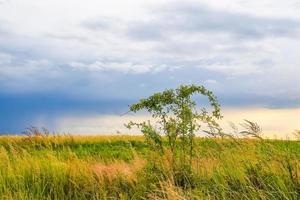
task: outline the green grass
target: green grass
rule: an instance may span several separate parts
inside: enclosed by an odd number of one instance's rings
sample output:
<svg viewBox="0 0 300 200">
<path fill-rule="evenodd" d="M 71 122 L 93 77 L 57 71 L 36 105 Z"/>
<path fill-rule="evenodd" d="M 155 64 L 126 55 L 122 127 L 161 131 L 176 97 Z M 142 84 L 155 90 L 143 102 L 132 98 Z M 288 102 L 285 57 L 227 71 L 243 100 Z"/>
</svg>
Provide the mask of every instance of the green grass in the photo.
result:
<svg viewBox="0 0 300 200">
<path fill-rule="evenodd" d="M 165 155 L 159 155 L 150 151 L 144 142 L 142 137 L 124 136 L 36 136 L 32 137 L 10 136 L 1 136 L 0 141 L 0 199 L 97 199 L 245 199 L 300 199 L 300 141 L 281 141 L 269 140 L 263 141 L 244 139 L 237 142 L 227 139 L 196 139 L 196 148 L 191 171 L 178 173 L 171 165 L 170 152 L 166 149 Z"/>
</svg>

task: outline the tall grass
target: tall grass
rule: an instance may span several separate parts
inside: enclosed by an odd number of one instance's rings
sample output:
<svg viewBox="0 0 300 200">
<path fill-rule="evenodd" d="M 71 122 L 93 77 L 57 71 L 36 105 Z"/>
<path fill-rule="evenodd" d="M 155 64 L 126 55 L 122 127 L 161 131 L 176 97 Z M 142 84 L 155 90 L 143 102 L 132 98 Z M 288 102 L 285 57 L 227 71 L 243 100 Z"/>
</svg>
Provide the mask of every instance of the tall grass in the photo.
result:
<svg viewBox="0 0 300 200">
<path fill-rule="evenodd" d="M 240 139 L 236 141 L 229 139 L 220 139 L 196 138 L 195 153 L 193 158 L 191 170 L 183 172 L 173 167 L 171 154 L 166 148 L 166 153 L 162 155 L 149 150 L 142 137 L 124 136 L 80 136 L 36 134 L 27 136 L 0 136 L 0 199 L 106 199 L 254 199 L 300 199 L 300 141 L 287 141 Z"/>
</svg>

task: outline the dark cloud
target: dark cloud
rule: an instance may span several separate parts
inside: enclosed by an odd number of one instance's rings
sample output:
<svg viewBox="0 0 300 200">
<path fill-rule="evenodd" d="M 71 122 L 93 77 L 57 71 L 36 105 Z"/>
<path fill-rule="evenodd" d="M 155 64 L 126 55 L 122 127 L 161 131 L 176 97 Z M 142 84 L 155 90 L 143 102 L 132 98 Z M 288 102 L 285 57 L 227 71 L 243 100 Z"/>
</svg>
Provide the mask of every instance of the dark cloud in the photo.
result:
<svg viewBox="0 0 300 200">
<path fill-rule="evenodd" d="M 204 33 L 223 34 L 227 34 L 236 38 L 243 39 L 260 39 L 266 37 L 287 37 L 298 36 L 300 26 L 300 22 L 292 19 L 282 18 L 271 18 L 254 16 L 245 14 L 219 10 L 215 10 L 201 4 L 191 3 L 180 3 L 167 5 L 162 9 L 153 10 L 152 14 L 155 20 L 136 22 L 129 26 L 130 30 L 127 32 L 131 38 L 135 38 L 139 40 L 143 38 L 148 39 L 150 38 L 154 40 L 162 36 L 170 36 L 178 34 Z M 145 34 L 149 30 L 149 35 Z"/>
<path fill-rule="evenodd" d="M 36 94 L 15 94 L 14 95 L 0 94 L 0 134 L 9 133 L 20 133 L 30 126 L 44 126 L 54 131 L 55 129 L 55 120 L 67 114 L 70 115 L 74 115 L 78 116 L 87 114 L 91 115 L 96 114 L 111 114 L 120 115 L 127 111 L 127 105 L 131 103 L 130 101 L 109 99 L 94 100 L 86 99 L 78 99 L 67 96 L 61 93 L 45 93 Z"/>
<path fill-rule="evenodd" d="M 300 107 L 300 99 L 296 99 L 287 97 L 279 97 L 281 96 L 275 97 L 260 95 L 258 95 L 254 93 L 241 92 L 241 93 L 233 95 L 230 96 L 225 94 L 221 94 L 218 96 L 220 100 L 220 105 L 225 105 L 231 107 L 249 107 L 270 108 L 275 109 L 290 108 L 295 108 Z"/>
<path fill-rule="evenodd" d="M 174 88 L 181 84 L 204 84 L 216 94 L 223 107 L 230 106 L 257 106 L 277 108 L 280 107 L 294 107 L 299 106 L 300 99 L 294 99 L 284 96 L 260 95 L 256 93 L 257 88 L 249 88 L 249 85 L 253 85 L 258 81 L 260 77 L 253 79 L 247 78 L 241 82 L 241 79 L 229 80 L 221 73 L 211 72 L 210 70 L 193 67 L 191 62 L 189 68 L 181 68 L 171 71 L 161 71 L 156 73 L 136 74 L 124 74 L 120 72 L 103 72 L 99 73 L 76 71 L 64 71 L 65 76 L 49 78 L 47 74 L 33 83 L 22 80 L 14 80 L 15 85 L 19 81 L 19 83 L 28 88 L 37 84 L 41 90 L 16 92 L 12 93 L 4 88 L 5 87 L 0 80 L 0 132 L 20 132 L 30 125 L 40 126 L 39 118 L 43 118 L 44 122 L 43 126 L 49 127 L 51 130 L 55 130 L 55 120 L 65 116 L 76 116 L 110 114 L 119 115 L 126 112 L 129 105 L 141 98 L 146 97 L 157 91 L 161 91 L 167 88 Z M 213 84 L 209 84 L 207 80 L 218 80 Z M 46 90 L 47 86 L 51 88 Z"/>
</svg>

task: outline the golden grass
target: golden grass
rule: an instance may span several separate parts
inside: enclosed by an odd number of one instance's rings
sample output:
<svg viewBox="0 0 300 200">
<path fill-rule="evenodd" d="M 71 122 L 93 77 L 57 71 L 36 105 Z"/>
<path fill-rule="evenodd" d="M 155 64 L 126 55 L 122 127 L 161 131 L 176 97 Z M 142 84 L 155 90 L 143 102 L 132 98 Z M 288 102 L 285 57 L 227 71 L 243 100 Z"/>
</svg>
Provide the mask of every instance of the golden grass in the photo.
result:
<svg viewBox="0 0 300 200">
<path fill-rule="evenodd" d="M 100 136 L 90 135 L 60 135 L 38 136 L 28 137 L 24 135 L 16 135 L 12 136 L 4 135 L 0 135 L 0 142 L 6 143 L 15 142 L 20 142 L 25 140 L 29 140 L 33 139 L 39 141 L 50 141 L 63 142 L 72 141 L 77 143 L 96 142 L 105 142 L 124 141 L 144 141 L 144 140 L 143 136 L 122 135 L 104 135 Z"/>
<path fill-rule="evenodd" d="M 141 170 L 145 166 L 146 162 L 145 160 L 140 157 L 136 155 L 132 161 L 130 163 L 118 160 L 113 161 L 115 162 L 107 163 L 100 163 L 92 164 L 91 167 L 92 170 L 97 176 L 102 177 L 107 177 L 111 180 L 119 176 L 125 177 L 126 179 L 135 180 L 137 179 L 137 172 Z"/>
<path fill-rule="evenodd" d="M 195 149 L 195 155 L 192 165 L 197 180 L 193 189 L 186 190 L 176 184 L 172 172 L 172 154 L 167 148 L 164 155 L 159 155 L 150 151 L 144 146 L 135 149 L 134 145 L 126 145 L 132 141 L 143 141 L 143 137 L 137 136 L 36 136 L 32 137 L 18 136 L 0 136 L 0 199 L 116 199 L 151 199 L 155 200 L 166 199 L 172 200 L 193 199 L 228 199 L 228 195 L 234 199 L 238 199 L 243 195 L 249 199 L 266 199 L 275 195 L 279 198 L 288 197 L 292 200 L 296 195 L 297 188 L 300 181 L 300 159 L 297 153 L 300 143 L 279 142 L 276 147 L 276 141 L 260 142 L 253 140 L 240 140 L 240 144 L 236 144 L 229 140 L 197 139 L 199 147 Z M 149 164 L 155 162 L 160 168 L 160 172 L 148 170 Z M 129 160 L 125 160 L 120 157 L 122 151 L 128 150 L 129 154 L 133 154 Z M 107 160 L 100 156 L 105 155 L 117 156 Z M 263 183 L 263 187 L 255 185 L 255 179 Z M 56 146 L 52 144 L 60 144 Z"/>
</svg>

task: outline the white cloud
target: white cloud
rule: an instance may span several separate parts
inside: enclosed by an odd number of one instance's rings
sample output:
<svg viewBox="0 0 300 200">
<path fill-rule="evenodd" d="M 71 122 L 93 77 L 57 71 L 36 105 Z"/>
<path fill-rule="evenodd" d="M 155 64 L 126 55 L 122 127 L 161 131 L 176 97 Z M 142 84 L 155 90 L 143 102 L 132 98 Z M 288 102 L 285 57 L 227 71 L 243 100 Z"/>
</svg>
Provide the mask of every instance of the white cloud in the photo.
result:
<svg viewBox="0 0 300 200">
<path fill-rule="evenodd" d="M 114 71 L 126 73 L 132 73 L 136 74 L 149 72 L 154 67 L 150 65 L 136 64 L 135 64 L 128 62 L 120 63 L 122 62 L 106 62 L 96 61 L 96 62 L 89 64 L 87 64 L 79 62 L 71 62 L 70 65 L 73 69 L 78 70 L 98 71 Z"/>
<path fill-rule="evenodd" d="M 133 1 L 120 2 L 116 1 L 108 2 L 92 0 L 88 5 L 79 1 L 74 1 L 71 5 L 66 1 L 38 1 L 32 0 L 24 2 L 16 0 L 5 4 L 0 7 L 0 19 L 6 22 L 12 34 L 4 37 L 0 42 L 9 48 L 15 48 L 30 51 L 34 54 L 39 54 L 37 60 L 46 59 L 65 65 L 72 62 L 89 63 L 82 69 L 91 70 L 121 71 L 129 73 L 141 73 L 166 69 L 175 69 L 174 66 L 187 67 L 189 63 L 194 66 L 207 65 L 207 69 L 214 71 L 237 74 L 252 73 L 258 69 L 253 63 L 257 62 L 256 55 L 263 59 L 270 59 L 271 54 L 265 46 L 266 40 L 254 39 L 263 35 L 284 35 L 297 29 L 288 24 L 293 22 L 286 18 L 282 21 L 277 15 L 269 16 L 274 18 L 260 18 L 254 13 L 245 12 L 245 3 L 234 1 L 228 4 L 220 3 L 216 6 L 208 0 L 205 5 L 196 1 L 184 3 L 173 2 L 161 3 Z M 244 35 L 253 41 L 244 41 L 237 38 L 231 38 L 228 34 Z M 252 4 L 268 10 L 268 7 L 257 2 Z M 270 45 L 273 49 L 280 49 L 282 44 Z M 165 10 L 162 5 L 172 8 L 170 12 Z M 264 23 L 271 26 L 271 29 L 267 29 Z M 102 63 L 98 60 L 110 60 Z M 202 10 L 205 12 L 192 12 L 194 11 Z M 249 52 L 245 54 L 238 50 Z M 15 11 L 19 15 L 12 15 Z"/>
<path fill-rule="evenodd" d="M 179 2 L 175 1 L 143 1 L 133 0 L 119 1 L 115 0 L 107 1 L 89 0 L 88 3 L 78 0 L 71 1 L 61 0 L 44 1 L 32 0 L 25 1 L 19 0 L 13 1 L 3 1 L 0 5 L 0 73 L 2 86 L 14 85 L 14 89 L 18 87 L 35 89 L 39 87 L 56 88 L 57 84 L 66 80 L 71 84 L 86 84 L 87 89 L 80 89 L 84 92 L 96 90 L 100 82 L 105 82 L 108 78 L 101 74 L 109 75 L 110 82 L 126 87 L 125 83 L 138 85 L 143 82 L 145 77 L 157 84 L 157 89 L 181 83 L 214 80 L 221 84 L 215 84 L 216 89 L 234 88 L 236 94 L 244 90 L 252 90 L 260 94 L 276 94 L 279 90 L 281 95 L 296 96 L 300 93 L 300 86 L 296 85 L 299 68 L 300 37 L 299 28 L 300 18 L 298 14 L 299 4 L 296 0 L 280 1 L 269 0 L 253 1 L 212 0 Z M 51 81 L 39 83 L 50 77 Z M 205 78 L 196 79 L 200 75 Z M 121 85 L 120 80 L 125 80 Z"/>
<path fill-rule="evenodd" d="M 217 84 L 218 82 L 217 81 L 212 79 L 207 79 L 209 80 L 205 80 L 205 83 L 210 84 Z"/>
</svg>

